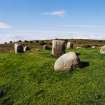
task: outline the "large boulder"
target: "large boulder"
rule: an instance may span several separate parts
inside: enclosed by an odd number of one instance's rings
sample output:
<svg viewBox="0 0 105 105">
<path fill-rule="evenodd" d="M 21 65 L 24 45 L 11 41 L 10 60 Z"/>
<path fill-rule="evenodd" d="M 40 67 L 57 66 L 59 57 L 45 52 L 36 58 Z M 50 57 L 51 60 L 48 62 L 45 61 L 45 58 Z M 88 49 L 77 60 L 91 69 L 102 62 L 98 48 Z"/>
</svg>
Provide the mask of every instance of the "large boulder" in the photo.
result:
<svg viewBox="0 0 105 105">
<path fill-rule="evenodd" d="M 70 52 L 68 53 L 67 53 L 63 55 L 57 59 L 54 65 L 54 70 L 57 71 L 67 71 L 72 70 L 77 67 L 78 67 L 80 63 L 80 59 L 78 54 L 74 52 Z"/>
<path fill-rule="evenodd" d="M 56 57 L 58 57 L 65 53 L 65 41 L 61 40 L 53 40 L 52 43 L 52 55 Z"/>
<path fill-rule="evenodd" d="M 100 52 L 101 54 L 105 54 L 105 45 L 100 48 Z"/>
<path fill-rule="evenodd" d="M 19 43 L 15 43 L 14 45 L 14 49 L 16 54 L 19 53 L 23 53 L 24 51 L 24 46 L 23 45 Z"/>
</svg>

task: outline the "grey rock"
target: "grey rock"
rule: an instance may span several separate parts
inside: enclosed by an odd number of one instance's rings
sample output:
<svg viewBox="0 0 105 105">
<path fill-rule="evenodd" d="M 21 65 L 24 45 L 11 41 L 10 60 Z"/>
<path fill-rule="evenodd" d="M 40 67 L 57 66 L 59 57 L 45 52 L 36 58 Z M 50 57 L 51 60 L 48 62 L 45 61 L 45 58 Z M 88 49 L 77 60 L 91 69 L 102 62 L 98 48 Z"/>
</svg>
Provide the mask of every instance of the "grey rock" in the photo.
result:
<svg viewBox="0 0 105 105">
<path fill-rule="evenodd" d="M 54 70 L 57 71 L 68 71 L 73 69 L 79 66 L 80 62 L 80 60 L 79 55 L 78 55 L 74 52 L 70 52 L 68 53 L 67 53 L 59 57 L 56 61 L 54 65 Z"/>
</svg>

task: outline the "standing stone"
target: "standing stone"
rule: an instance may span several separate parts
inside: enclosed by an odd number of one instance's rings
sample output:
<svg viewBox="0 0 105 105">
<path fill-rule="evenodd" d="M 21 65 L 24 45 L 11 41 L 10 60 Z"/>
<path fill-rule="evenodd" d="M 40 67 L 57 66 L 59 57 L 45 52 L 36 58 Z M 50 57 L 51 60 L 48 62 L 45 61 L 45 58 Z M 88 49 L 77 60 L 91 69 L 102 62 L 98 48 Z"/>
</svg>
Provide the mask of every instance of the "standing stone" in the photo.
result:
<svg viewBox="0 0 105 105">
<path fill-rule="evenodd" d="M 68 49 L 73 48 L 73 43 L 69 42 L 67 42 L 67 44 L 66 48 Z"/>
<path fill-rule="evenodd" d="M 72 70 L 77 67 L 79 66 L 80 62 L 80 60 L 79 55 L 74 52 L 71 52 L 67 53 L 58 58 L 55 63 L 54 68 L 55 71 L 67 71 Z"/>
<path fill-rule="evenodd" d="M 100 48 L 100 52 L 101 54 L 105 54 L 105 45 Z"/>
<path fill-rule="evenodd" d="M 19 53 L 23 53 L 24 52 L 24 48 L 22 44 L 16 43 L 14 45 L 14 49 L 16 54 Z"/>
<path fill-rule="evenodd" d="M 53 40 L 52 43 L 52 55 L 56 57 L 58 57 L 65 53 L 65 41 L 61 40 Z"/>
<path fill-rule="evenodd" d="M 31 49 L 27 46 L 24 46 L 24 52 L 29 51 Z"/>
</svg>

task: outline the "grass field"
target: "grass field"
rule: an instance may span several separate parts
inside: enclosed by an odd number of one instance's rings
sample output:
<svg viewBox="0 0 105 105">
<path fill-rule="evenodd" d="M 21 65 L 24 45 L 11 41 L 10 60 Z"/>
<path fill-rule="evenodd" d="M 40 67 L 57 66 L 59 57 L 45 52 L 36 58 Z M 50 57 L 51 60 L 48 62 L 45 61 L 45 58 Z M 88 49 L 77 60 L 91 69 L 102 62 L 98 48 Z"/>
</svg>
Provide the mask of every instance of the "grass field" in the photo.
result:
<svg viewBox="0 0 105 105">
<path fill-rule="evenodd" d="M 105 105 L 105 57 L 104 55 L 100 55 L 98 49 L 79 49 L 76 51 L 80 52 L 81 56 L 80 54 L 81 61 L 89 62 L 89 66 L 80 69 L 80 68 L 70 72 L 61 73 L 54 72 L 53 67 L 54 61 L 55 63 L 55 58 L 54 58 L 50 55 L 50 51 L 33 51 L 22 54 L 15 55 L 14 53 L 0 53 L 0 105 Z"/>
</svg>

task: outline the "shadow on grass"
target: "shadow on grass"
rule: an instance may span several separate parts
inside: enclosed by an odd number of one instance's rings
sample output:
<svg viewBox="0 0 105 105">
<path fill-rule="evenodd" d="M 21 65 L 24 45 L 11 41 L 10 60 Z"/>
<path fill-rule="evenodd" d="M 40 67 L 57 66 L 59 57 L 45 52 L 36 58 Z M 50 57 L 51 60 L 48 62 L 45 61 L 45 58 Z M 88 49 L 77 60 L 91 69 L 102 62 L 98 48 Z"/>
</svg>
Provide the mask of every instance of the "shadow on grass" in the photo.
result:
<svg viewBox="0 0 105 105">
<path fill-rule="evenodd" d="M 80 66 L 78 67 L 83 68 L 88 67 L 90 65 L 89 62 L 85 61 L 81 61 L 80 64 Z"/>
</svg>

